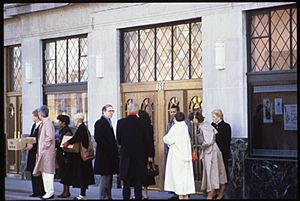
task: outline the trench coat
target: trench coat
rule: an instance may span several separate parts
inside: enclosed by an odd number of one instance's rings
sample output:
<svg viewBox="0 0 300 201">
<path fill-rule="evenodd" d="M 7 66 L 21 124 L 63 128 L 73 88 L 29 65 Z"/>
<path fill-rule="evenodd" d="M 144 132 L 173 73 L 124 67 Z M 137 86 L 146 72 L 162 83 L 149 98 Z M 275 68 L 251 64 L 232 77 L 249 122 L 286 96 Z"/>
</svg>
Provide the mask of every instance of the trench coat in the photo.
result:
<svg viewBox="0 0 300 201">
<path fill-rule="evenodd" d="M 132 186 L 144 183 L 146 182 L 147 168 L 145 159 L 150 156 L 150 152 L 151 142 L 149 138 L 146 122 L 135 115 L 130 115 L 125 118 L 118 120 L 116 132 L 118 145 L 120 146 L 120 154 L 119 173 L 120 179 L 128 182 Z"/>
<path fill-rule="evenodd" d="M 40 130 L 38 140 L 38 147 L 37 152 L 36 163 L 33 172 L 33 176 L 37 176 L 41 175 L 41 171 L 50 174 L 55 174 L 56 163 L 55 162 L 56 157 L 55 144 L 55 129 L 53 124 L 49 119 L 45 119 L 41 124 L 40 126 Z"/>
<path fill-rule="evenodd" d="M 191 194 L 195 193 L 195 188 L 193 168 L 192 160 L 191 143 L 187 125 L 183 120 L 174 124 L 171 128 L 167 135 L 166 134 L 163 138 L 164 143 L 168 145 L 169 147 L 166 166 L 165 179 L 164 190 L 174 192 L 178 195 L 184 195 Z"/>
<path fill-rule="evenodd" d="M 94 137 L 97 144 L 94 165 L 94 172 L 95 174 L 106 175 L 110 175 L 117 174 L 119 169 L 119 162 L 118 149 L 116 140 L 113 128 L 112 128 L 107 120 L 103 116 L 95 123 L 94 128 Z"/>
<path fill-rule="evenodd" d="M 227 182 L 227 178 L 221 151 L 220 151 L 218 146 L 215 141 L 217 130 L 211 125 L 205 121 L 200 123 L 198 128 L 198 132 L 197 136 L 201 139 L 198 140 L 204 142 L 201 144 L 202 150 L 200 155 L 203 165 L 203 175 L 201 185 L 201 190 L 205 190 L 209 192 L 213 189 L 220 189 L 220 184 L 224 184 Z"/>
</svg>

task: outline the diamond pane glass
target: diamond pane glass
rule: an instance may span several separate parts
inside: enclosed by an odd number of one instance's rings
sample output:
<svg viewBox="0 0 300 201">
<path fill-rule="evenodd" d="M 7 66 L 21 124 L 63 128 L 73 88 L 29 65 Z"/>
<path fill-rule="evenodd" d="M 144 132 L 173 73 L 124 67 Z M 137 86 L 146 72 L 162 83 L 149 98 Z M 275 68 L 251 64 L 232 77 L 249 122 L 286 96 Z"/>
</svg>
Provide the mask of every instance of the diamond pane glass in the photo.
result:
<svg viewBox="0 0 300 201">
<path fill-rule="evenodd" d="M 83 82 L 88 81 L 88 73 L 87 69 L 88 63 L 88 57 L 81 57 L 80 60 L 80 81 Z"/>
<path fill-rule="evenodd" d="M 201 30 L 202 24 L 201 22 L 196 22 L 198 23 L 192 23 L 191 26 L 191 77 L 192 79 L 197 78 L 202 78 L 202 34 Z"/>
<path fill-rule="evenodd" d="M 70 83 L 74 82 L 78 82 L 79 76 L 78 77 L 79 67 L 78 61 L 79 53 L 79 45 L 78 43 L 79 39 L 77 38 L 73 38 L 75 39 L 69 39 L 68 42 L 68 82 Z"/>
<path fill-rule="evenodd" d="M 158 28 L 157 29 L 157 34 L 156 38 L 157 42 L 157 62 L 156 66 L 157 70 L 157 81 L 170 80 L 171 80 L 171 70 L 172 62 L 171 64 L 172 54 L 172 49 L 171 44 L 172 38 L 171 27 L 160 27 Z"/>
<path fill-rule="evenodd" d="M 67 51 L 66 44 L 66 40 L 60 40 L 56 42 L 57 47 L 56 50 L 57 72 L 57 83 L 65 83 L 67 82 L 66 77 L 67 77 L 66 68 L 67 70 L 66 61 L 66 49 Z"/>
<path fill-rule="evenodd" d="M 12 51 L 10 55 L 11 55 L 12 59 L 11 57 L 11 72 L 10 89 L 12 91 L 21 91 L 22 89 L 22 79 L 21 62 L 21 46 L 16 46 L 10 49 Z"/>
<path fill-rule="evenodd" d="M 55 61 L 53 60 L 49 60 L 51 61 L 45 61 L 46 72 L 45 77 L 46 75 L 46 83 L 49 84 L 55 84 Z"/>
<path fill-rule="evenodd" d="M 55 42 L 51 42 L 46 44 L 45 53 L 45 59 L 46 61 L 51 60 L 55 60 Z"/>
<path fill-rule="evenodd" d="M 286 70 L 290 68 L 290 35 L 290 18 L 289 9 L 284 9 L 286 10 L 281 10 L 271 11 L 271 32 L 272 36 L 271 43 L 271 62 L 272 70 Z"/>
<path fill-rule="evenodd" d="M 260 39 L 252 39 L 251 44 L 251 63 L 252 71 L 268 71 L 269 69 L 269 53 L 268 38 L 262 38 Z"/>
<path fill-rule="evenodd" d="M 293 55 L 291 56 L 293 56 L 292 61 L 292 68 L 297 68 L 297 9 L 292 9 L 292 51 Z"/>
<path fill-rule="evenodd" d="M 189 24 L 184 24 L 180 25 L 174 26 L 174 44 L 173 57 L 174 61 L 173 65 L 174 69 L 173 72 L 174 80 L 190 79 L 189 78 Z"/>
<path fill-rule="evenodd" d="M 81 38 L 79 39 L 80 41 L 80 52 L 81 56 L 86 56 L 87 54 L 87 38 Z"/>
<path fill-rule="evenodd" d="M 154 50 L 155 52 L 154 41 L 155 38 L 154 33 L 154 29 L 147 29 L 145 30 L 140 30 L 140 70 L 141 82 L 150 81 L 154 81 L 154 76 L 155 78 L 154 71 Z"/>
<path fill-rule="evenodd" d="M 140 81 L 138 79 L 138 31 L 131 31 L 133 32 L 128 32 L 124 33 L 124 78 L 125 82 L 136 82 Z"/>
<path fill-rule="evenodd" d="M 268 36 L 269 32 L 268 14 L 264 14 L 253 16 L 251 26 L 251 33 L 252 37 L 257 37 Z"/>
</svg>

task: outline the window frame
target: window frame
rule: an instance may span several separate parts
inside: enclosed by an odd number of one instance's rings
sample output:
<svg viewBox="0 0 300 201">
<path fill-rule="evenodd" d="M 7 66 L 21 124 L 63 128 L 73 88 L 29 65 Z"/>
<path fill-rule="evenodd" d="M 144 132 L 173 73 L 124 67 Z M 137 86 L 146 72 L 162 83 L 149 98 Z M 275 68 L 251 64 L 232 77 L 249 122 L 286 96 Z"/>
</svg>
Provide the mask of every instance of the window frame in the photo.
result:
<svg viewBox="0 0 300 201">
<path fill-rule="evenodd" d="M 173 56 L 174 52 L 174 43 L 173 39 L 174 39 L 173 35 L 174 31 L 173 30 L 173 26 L 178 25 L 185 24 L 189 24 L 189 51 L 188 49 L 189 54 L 188 58 L 189 62 L 188 73 L 189 79 L 196 79 L 191 76 L 192 72 L 192 66 L 191 62 L 192 62 L 191 54 L 192 50 L 191 39 L 191 27 L 190 25 L 193 23 L 202 23 L 202 18 L 201 17 L 197 17 L 195 18 L 188 19 L 182 20 L 178 20 L 176 21 L 159 23 L 146 25 L 123 28 L 119 29 L 120 33 L 120 79 L 121 83 L 130 83 L 153 82 L 157 82 L 157 73 L 158 75 L 157 66 L 157 41 L 156 36 L 157 32 L 157 28 L 169 26 L 172 28 L 171 35 L 172 33 L 171 44 L 172 48 L 171 61 L 171 81 L 175 80 L 174 79 L 174 60 Z M 139 40 L 140 34 L 140 30 L 144 30 L 146 29 L 154 29 L 154 69 L 153 67 L 154 75 L 154 80 L 152 81 L 141 81 L 140 70 L 140 38 Z M 124 33 L 126 32 L 130 32 L 133 31 L 138 31 L 138 66 L 138 81 L 136 82 L 137 81 L 126 82 L 124 72 L 125 72 L 124 59 Z M 196 78 L 201 79 L 201 75 L 200 73 L 200 78 Z M 201 64 L 201 68 L 203 67 Z"/>
<path fill-rule="evenodd" d="M 255 71 L 252 71 L 251 62 L 251 45 L 250 47 L 251 39 L 251 18 L 254 13 L 261 13 L 270 12 L 273 10 L 289 9 L 296 8 L 297 10 L 296 4 L 288 4 L 290 5 L 279 6 L 260 9 L 248 11 L 246 13 L 246 29 L 247 51 L 247 74 L 246 72 L 247 80 L 247 94 L 248 128 L 248 143 L 249 147 L 248 152 L 249 156 L 255 158 L 267 158 L 265 157 L 271 158 L 290 159 L 294 159 L 298 156 L 287 156 L 285 155 L 281 156 L 273 154 L 263 154 L 259 155 L 253 153 L 253 147 L 252 143 L 253 139 L 253 130 L 252 126 L 253 122 L 252 117 L 253 116 L 252 112 L 253 106 L 254 88 L 260 86 L 264 86 L 285 85 L 289 87 L 296 84 L 297 86 L 297 68 L 294 68 L 286 70 L 282 69 L 282 70 Z M 282 150 L 281 148 L 277 150 Z"/>
</svg>

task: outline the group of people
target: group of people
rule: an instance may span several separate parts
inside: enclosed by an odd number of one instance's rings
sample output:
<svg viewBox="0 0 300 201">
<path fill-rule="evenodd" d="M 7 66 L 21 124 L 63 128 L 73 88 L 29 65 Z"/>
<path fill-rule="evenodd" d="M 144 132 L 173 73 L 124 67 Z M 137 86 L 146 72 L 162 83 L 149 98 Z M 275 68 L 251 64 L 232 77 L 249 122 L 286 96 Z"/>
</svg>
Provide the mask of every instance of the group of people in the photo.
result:
<svg viewBox="0 0 300 201">
<path fill-rule="evenodd" d="M 27 170 L 31 172 L 32 180 L 33 197 L 38 196 L 44 199 L 50 199 L 54 197 L 54 179 L 55 169 L 58 168 L 58 174 L 63 185 L 63 192 L 57 197 L 66 198 L 70 197 L 70 186 L 80 189 L 80 194 L 73 199 L 82 200 L 87 200 L 86 191 L 89 185 L 95 184 L 94 174 L 100 175 L 100 184 L 99 199 L 112 199 L 112 182 L 114 174 L 118 174 L 123 183 L 123 189 L 122 194 L 124 199 L 130 199 L 131 187 L 134 187 L 134 199 L 148 199 L 148 186 L 155 185 L 155 176 L 147 174 L 154 163 L 155 152 L 153 127 L 148 113 L 140 109 L 136 103 L 130 103 L 127 108 L 127 117 L 118 120 L 115 135 L 111 120 L 114 113 L 113 105 L 108 104 L 102 107 L 102 115 L 94 125 L 94 136 L 96 147 L 94 167 L 91 160 L 84 161 L 79 153 L 67 152 L 68 146 L 79 142 L 83 147 L 88 148 L 90 135 L 87 127 L 84 123 L 84 115 L 80 113 L 74 115 L 73 120 L 77 129 L 74 134 L 69 126 L 71 117 L 62 114 L 57 116 L 58 123 L 60 127 L 58 139 L 55 139 L 55 131 L 53 123 L 48 118 L 49 111 L 47 106 L 42 106 L 31 113 L 34 123 L 31 130 L 31 137 L 36 137 L 37 144 L 27 144 L 26 148 L 29 152 L 27 166 Z M 173 198 L 188 199 L 190 194 L 195 193 L 194 174 L 193 170 L 191 136 L 192 138 L 192 127 L 191 120 L 196 119 L 198 124 L 197 134 L 202 150 L 200 155 L 203 165 L 203 176 L 201 189 L 208 192 L 208 199 L 216 198 L 223 199 L 228 176 L 228 159 L 230 151 L 231 130 L 230 125 L 223 121 L 223 115 L 221 110 L 212 111 L 213 123 L 209 124 L 204 119 L 201 112 L 196 112 L 187 119 L 177 106 L 173 106 L 170 110 L 170 122 L 168 122 L 166 134 L 163 138 L 165 145 L 165 177 L 164 189 L 174 194 Z M 72 136 L 67 142 L 62 143 L 63 136 Z M 219 188 L 219 193 L 215 192 Z"/>
</svg>

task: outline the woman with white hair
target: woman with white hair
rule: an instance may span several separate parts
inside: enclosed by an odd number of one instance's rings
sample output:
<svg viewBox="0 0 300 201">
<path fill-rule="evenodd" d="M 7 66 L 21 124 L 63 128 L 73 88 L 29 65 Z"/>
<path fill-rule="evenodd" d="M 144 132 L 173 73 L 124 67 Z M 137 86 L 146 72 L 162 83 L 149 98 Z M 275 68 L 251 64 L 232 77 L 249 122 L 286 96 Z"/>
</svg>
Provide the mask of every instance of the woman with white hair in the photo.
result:
<svg viewBox="0 0 300 201">
<path fill-rule="evenodd" d="M 80 195 L 74 199 L 78 200 L 85 200 L 87 199 L 86 194 L 86 189 L 88 189 L 88 185 L 90 185 L 95 184 L 93 168 L 91 160 L 86 161 L 82 161 L 80 153 L 78 153 L 73 155 L 72 162 L 70 166 L 70 171 L 72 171 L 72 179 L 71 183 L 74 188 L 80 188 L 81 190 Z M 84 123 L 83 124 L 84 116 L 82 113 L 79 113 L 74 115 L 73 119 L 74 119 L 75 126 L 78 128 L 73 137 L 62 145 L 65 148 L 67 148 L 69 144 L 79 143 L 81 142 L 83 147 L 88 148 L 89 142 L 89 136 L 88 129 Z"/>
</svg>

